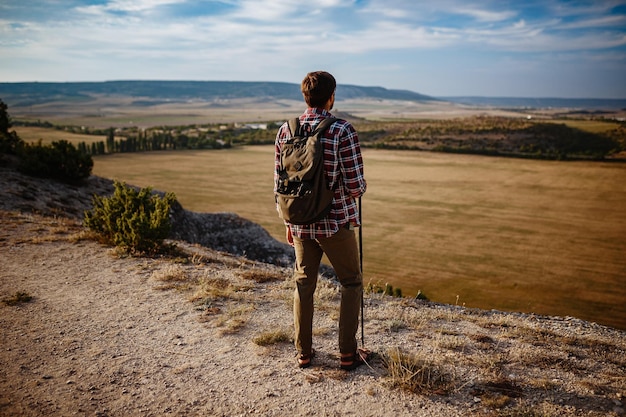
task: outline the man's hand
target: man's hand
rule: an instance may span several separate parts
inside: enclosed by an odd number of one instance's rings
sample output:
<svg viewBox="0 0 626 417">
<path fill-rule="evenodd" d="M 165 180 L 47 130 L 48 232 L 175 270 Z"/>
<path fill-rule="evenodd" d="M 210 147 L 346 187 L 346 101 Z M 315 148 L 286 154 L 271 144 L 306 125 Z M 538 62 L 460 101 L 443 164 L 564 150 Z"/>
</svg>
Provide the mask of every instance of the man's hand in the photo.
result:
<svg viewBox="0 0 626 417">
<path fill-rule="evenodd" d="M 289 245 L 294 246 L 293 239 L 293 238 L 290 227 L 288 225 L 286 228 L 286 238 Z"/>
</svg>

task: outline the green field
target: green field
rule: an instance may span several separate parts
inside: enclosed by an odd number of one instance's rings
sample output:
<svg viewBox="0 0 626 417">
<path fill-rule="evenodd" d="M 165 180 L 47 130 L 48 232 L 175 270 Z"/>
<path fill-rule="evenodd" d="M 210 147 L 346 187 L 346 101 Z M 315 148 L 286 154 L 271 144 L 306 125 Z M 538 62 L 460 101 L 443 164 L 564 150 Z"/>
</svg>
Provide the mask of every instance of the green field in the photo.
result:
<svg viewBox="0 0 626 417">
<path fill-rule="evenodd" d="M 389 151 L 366 149 L 364 153 L 368 191 L 363 198 L 364 281 L 400 287 L 405 295 L 414 295 L 419 290 L 434 301 L 482 308 L 576 317 L 626 329 L 626 165 L 616 163 L 544 161 L 403 151 Z M 277 239 L 284 241 L 282 225 L 274 210 L 272 191 L 273 146 L 257 146 L 215 151 L 160 152 L 110 155 L 95 158 L 94 174 L 145 187 L 174 192 L 185 208 L 199 212 L 231 211 L 262 225 Z"/>
</svg>

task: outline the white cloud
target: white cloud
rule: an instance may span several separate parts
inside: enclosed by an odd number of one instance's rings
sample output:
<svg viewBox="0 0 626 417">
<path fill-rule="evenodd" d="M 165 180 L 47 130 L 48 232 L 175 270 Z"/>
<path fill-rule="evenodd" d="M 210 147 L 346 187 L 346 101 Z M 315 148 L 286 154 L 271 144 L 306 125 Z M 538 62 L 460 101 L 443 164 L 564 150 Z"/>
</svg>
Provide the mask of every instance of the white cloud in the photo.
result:
<svg viewBox="0 0 626 417">
<path fill-rule="evenodd" d="M 459 35 L 446 30 L 441 30 L 436 28 L 414 27 L 407 24 L 401 24 L 385 21 L 380 21 L 360 31 L 354 32 L 347 34 L 339 34 L 335 48 L 346 53 L 363 53 L 382 50 L 387 50 L 394 49 L 398 50 L 416 48 L 439 48 L 451 45 L 459 40 Z"/>
<path fill-rule="evenodd" d="M 359 10 L 358 9 L 358 13 L 365 16 L 372 16 L 382 18 L 388 18 L 399 19 L 419 13 L 416 9 L 411 13 L 410 9 L 397 4 L 382 3 L 375 1 L 373 1 L 369 3 L 368 2 L 367 6 Z"/>
<path fill-rule="evenodd" d="M 455 13 L 470 16 L 481 22 L 497 22 L 507 20 L 515 17 L 518 13 L 511 11 L 494 11 L 482 9 L 472 8 L 468 8 L 460 7 L 462 8 L 452 10 L 452 13 Z"/>
<path fill-rule="evenodd" d="M 31 25 L 24 29 L 10 28 L 6 23 L 1 26 L 4 39 L 0 45 L 8 45 L 20 36 L 51 50 L 84 50 L 86 55 L 92 56 L 97 53 L 151 55 L 156 50 L 172 56 L 194 49 L 211 54 L 224 54 L 235 57 L 237 53 L 255 55 L 266 53 L 305 54 L 307 50 L 321 51 L 328 49 L 326 42 L 333 42 L 333 50 L 349 54 L 362 54 L 376 51 L 421 48 L 441 48 L 456 46 L 494 47 L 509 51 L 556 51 L 618 47 L 624 45 L 623 35 L 607 32 L 583 34 L 555 34 L 553 30 L 600 25 L 604 22 L 624 22 L 625 16 L 613 16 L 587 19 L 578 23 L 560 24 L 553 20 L 545 22 L 529 22 L 524 19 L 498 26 L 466 23 L 464 27 L 418 24 L 392 17 L 379 17 L 368 24 L 346 31 L 341 22 L 331 20 L 309 20 L 299 0 L 275 0 L 271 2 L 248 0 L 240 1 L 238 9 L 227 16 L 190 18 L 186 20 L 166 21 L 143 19 L 135 14 L 111 14 L 112 10 L 145 11 L 157 6 L 176 3 L 176 0 L 117 0 L 101 6 L 92 6 L 76 9 L 84 15 L 75 21 L 49 22 L 42 26 Z M 513 16 L 513 12 L 490 12 L 475 8 L 471 9 L 458 9 L 453 12 L 469 14 L 484 21 L 493 22 Z M 346 6 L 349 2 L 342 0 L 327 0 L 316 7 L 331 7 Z M 390 7 L 387 14 L 394 16 L 407 11 Z M 380 6 L 373 1 L 369 12 Z M 314 29 L 307 30 L 315 21 Z"/>
<path fill-rule="evenodd" d="M 298 9 L 298 5 L 302 3 L 295 0 L 275 0 L 271 2 L 261 2 L 253 0 L 244 0 L 239 3 L 237 11 L 233 13 L 232 17 L 236 19 L 241 19 L 241 18 L 253 20 L 275 22 L 280 19 L 286 18 Z"/>
<path fill-rule="evenodd" d="M 77 10 L 95 14 L 101 14 L 104 12 L 142 12 L 166 5 L 178 4 L 185 3 L 186 0 L 113 0 L 109 2 L 101 5 L 93 5 L 82 7 L 78 7 Z"/>
<path fill-rule="evenodd" d="M 549 0 L 545 5 L 549 10 L 551 14 L 564 17 L 569 16 L 583 16 L 600 15 L 608 13 L 617 6 L 624 6 L 624 0 L 599 0 L 583 2 L 571 2 L 555 0 Z"/>
<path fill-rule="evenodd" d="M 575 29 L 592 28 L 602 28 L 619 27 L 623 28 L 626 27 L 626 16 L 622 15 L 618 15 L 614 16 L 604 16 L 585 19 L 569 23 L 559 25 L 559 29 L 566 29 L 571 30 Z"/>
</svg>

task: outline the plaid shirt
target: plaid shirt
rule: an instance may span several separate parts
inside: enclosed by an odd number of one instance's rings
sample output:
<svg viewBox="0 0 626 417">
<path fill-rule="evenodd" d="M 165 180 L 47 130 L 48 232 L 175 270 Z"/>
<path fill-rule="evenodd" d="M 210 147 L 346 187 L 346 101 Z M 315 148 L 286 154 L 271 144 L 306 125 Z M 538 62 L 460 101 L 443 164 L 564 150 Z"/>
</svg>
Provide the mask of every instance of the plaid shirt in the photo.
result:
<svg viewBox="0 0 626 417">
<path fill-rule="evenodd" d="M 321 139 L 324 149 L 324 166 L 327 179 L 331 188 L 338 184 L 334 196 L 330 212 L 324 219 L 309 225 L 295 225 L 285 222 L 291 229 L 293 235 L 303 239 L 313 239 L 331 236 L 341 228 L 349 223 L 355 226 L 360 226 L 358 209 L 356 199 L 362 196 L 366 190 L 366 183 L 363 173 L 363 164 L 357 132 L 349 122 L 342 120 L 338 120 L 331 125 Z M 280 155 L 282 144 L 291 136 L 287 122 L 280 127 L 276 137 L 275 149 L 274 193 L 276 190 L 280 165 Z M 308 108 L 299 118 L 301 125 L 309 124 L 312 132 L 321 120 L 333 116 L 325 110 L 316 108 Z"/>
</svg>

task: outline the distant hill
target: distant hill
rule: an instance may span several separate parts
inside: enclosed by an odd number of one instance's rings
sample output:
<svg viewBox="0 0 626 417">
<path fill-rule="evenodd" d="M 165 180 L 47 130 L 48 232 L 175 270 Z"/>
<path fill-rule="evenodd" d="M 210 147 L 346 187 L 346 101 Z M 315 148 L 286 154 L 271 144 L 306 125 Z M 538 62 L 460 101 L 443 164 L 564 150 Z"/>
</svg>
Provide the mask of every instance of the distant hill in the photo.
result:
<svg viewBox="0 0 626 417">
<path fill-rule="evenodd" d="M 507 108 L 512 108 L 517 109 L 524 108 L 535 109 L 560 108 L 583 109 L 609 110 L 626 109 L 626 99 L 606 99 L 584 98 L 579 99 L 557 98 L 533 98 L 511 97 L 489 97 L 466 96 L 462 97 L 440 97 L 441 100 L 462 104 L 484 107 Z"/>
<path fill-rule="evenodd" d="M 299 84 L 276 82 L 201 81 L 134 81 L 81 82 L 42 82 L 0 83 L 0 98 L 11 106 L 26 106 L 56 101 L 78 100 L 85 99 L 98 95 L 116 95 L 142 98 L 142 104 L 146 105 L 166 101 L 170 102 L 196 100 L 211 101 L 221 99 L 266 98 L 294 100 L 302 100 Z M 368 87 L 352 85 L 339 85 L 337 91 L 337 100 L 360 99 L 379 99 L 413 101 L 438 101 L 436 98 L 405 90 L 395 90 L 378 87 Z"/>
</svg>

